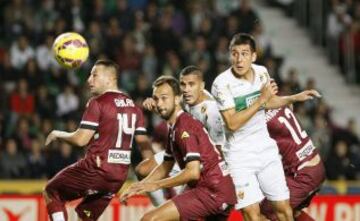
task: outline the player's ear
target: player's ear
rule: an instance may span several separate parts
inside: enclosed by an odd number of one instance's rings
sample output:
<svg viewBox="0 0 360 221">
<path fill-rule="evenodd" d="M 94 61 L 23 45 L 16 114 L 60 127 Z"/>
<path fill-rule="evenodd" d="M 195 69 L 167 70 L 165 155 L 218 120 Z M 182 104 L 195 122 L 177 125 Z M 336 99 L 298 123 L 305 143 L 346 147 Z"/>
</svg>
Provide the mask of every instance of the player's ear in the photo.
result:
<svg viewBox="0 0 360 221">
<path fill-rule="evenodd" d="M 255 62 L 257 58 L 257 56 L 256 52 L 253 52 L 252 55 L 252 62 Z"/>
<path fill-rule="evenodd" d="M 175 103 L 176 105 L 180 105 L 181 101 L 181 96 L 180 95 L 176 95 L 175 98 Z"/>
<path fill-rule="evenodd" d="M 205 82 L 203 80 L 201 83 L 201 89 L 204 90 L 205 88 Z"/>
</svg>

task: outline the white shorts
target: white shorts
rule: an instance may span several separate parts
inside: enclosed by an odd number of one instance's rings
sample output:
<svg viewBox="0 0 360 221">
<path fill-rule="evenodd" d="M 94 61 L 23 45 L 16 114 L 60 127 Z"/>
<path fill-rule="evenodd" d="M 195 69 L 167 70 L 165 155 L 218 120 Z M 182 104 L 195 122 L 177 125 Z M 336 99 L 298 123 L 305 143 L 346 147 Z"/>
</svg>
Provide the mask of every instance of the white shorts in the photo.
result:
<svg viewBox="0 0 360 221">
<path fill-rule="evenodd" d="M 281 160 L 278 151 L 277 146 L 269 148 L 267 148 L 260 153 L 258 152 L 241 151 L 235 152 L 225 152 L 224 155 L 229 167 L 230 172 L 233 179 L 236 190 L 238 203 L 234 206 L 238 210 L 253 204 L 261 202 L 265 197 L 271 201 L 280 201 L 289 199 L 289 190 L 287 186 Z M 251 145 L 247 146 L 251 148 Z"/>
</svg>

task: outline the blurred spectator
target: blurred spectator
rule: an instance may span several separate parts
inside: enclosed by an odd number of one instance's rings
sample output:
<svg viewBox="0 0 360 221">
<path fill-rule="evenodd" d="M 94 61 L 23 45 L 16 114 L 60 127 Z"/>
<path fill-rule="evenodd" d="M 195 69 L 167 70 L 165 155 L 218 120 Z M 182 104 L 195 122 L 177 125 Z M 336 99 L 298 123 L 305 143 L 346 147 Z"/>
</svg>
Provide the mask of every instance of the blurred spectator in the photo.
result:
<svg viewBox="0 0 360 221">
<path fill-rule="evenodd" d="M 30 114 L 34 113 L 35 108 L 34 103 L 35 103 L 34 96 L 29 92 L 28 87 L 28 82 L 24 79 L 20 79 L 17 83 L 17 87 L 15 91 L 10 95 L 10 111 L 17 114 L 21 115 L 25 115 L 29 116 Z"/>
<path fill-rule="evenodd" d="M 181 61 L 177 54 L 173 51 L 168 51 L 167 54 L 165 62 L 162 69 L 161 74 L 166 75 L 176 76 L 182 68 L 181 63 Z"/>
<path fill-rule="evenodd" d="M 54 38 L 52 35 L 47 35 L 44 42 L 36 48 L 36 61 L 39 66 L 40 70 L 45 73 L 46 72 L 51 68 L 58 68 L 60 67 L 58 63 L 56 61 L 53 54 L 52 47 L 53 44 L 55 39 Z"/>
<path fill-rule="evenodd" d="M 253 30 L 256 23 L 259 22 L 259 17 L 256 12 L 252 9 L 251 2 L 250 0 L 239 0 L 240 2 L 240 7 L 237 9 L 231 12 L 231 16 L 235 16 L 237 18 L 239 27 L 238 31 L 240 32 L 251 33 Z"/>
<path fill-rule="evenodd" d="M 71 146 L 67 143 L 63 142 L 57 142 L 58 145 L 59 143 L 59 149 L 54 152 L 47 161 L 46 166 L 47 164 L 47 174 L 48 178 L 50 178 L 54 176 L 57 172 L 69 165 L 76 162 L 77 159 L 75 155 L 72 151 L 72 150 Z"/>
<path fill-rule="evenodd" d="M 37 90 L 35 105 L 36 103 L 36 112 L 43 118 L 51 118 L 55 116 L 55 110 L 56 108 L 53 96 L 49 94 L 48 88 L 44 85 L 41 85 Z"/>
<path fill-rule="evenodd" d="M 224 64 L 228 66 L 229 64 L 230 66 L 229 56 L 228 47 L 229 43 L 228 39 L 224 36 L 221 36 L 218 41 L 217 44 L 215 51 L 215 58 L 218 63 Z"/>
<path fill-rule="evenodd" d="M 156 56 L 155 57 L 155 52 L 154 48 L 150 45 L 147 45 L 145 49 L 144 54 L 142 61 L 142 71 L 149 82 L 153 82 L 156 78 L 157 74 L 158 60 Z"/>
<path fill-rule="evenodd" d="M 354 180 L 356 175 L 356 172 L 353 163 L 353 157 L 349 151 L 348 145 L 343 141 L 338 141 L 335 145 L 334 149 L 327 160 L 325 164 L 326 166 L 327 178 L 331 180 L 343 180 L 345 179 L 350 180 Z"/>
<path fill-rule="evenodd" d="M 324 117 L 320 115 L 316 115 L 314 121 L 314 127 L 312 131 L 311 132 L 311 136 L 314 144 L 319 150 L 321 157 L 326 160 L 328 155 L 330 151 L 331 132 Z"/>
<path fill-rule="evenodd" d="M 0 155 L 0 177 L 6 179 L 19 179 L 25 177 L 26 177 L 28 171 L 27 168 L 26 160 L 24 156 L 21 152 L 18 151 L 18 146 L 15 140 L 13 139 L 8 139 L 5 143 L 5 148 Z"/>
<path fill-rule="evenodd" d="M 332 12 L 329 15 L 327 19 L 327 45 L 331 46 L 327 48 L 329 48 L 328 55 L 329 53 L 330 62 L 333 63 L 338 64 L 339 58 L 338 49 L 339 45 L 339 41 L 338 40 L 340 36 L 344 31 L 347 26 L 351 23 L 351 17 L 347 14 L 346 13 L 346 6 L 339 3 L 334 3 Z"/>
<path fill-rule="evenodd" d="M 34 50 L 29 44 L 28 38 L 23 35 L 19 37 L 17 41 L 13 43 L 10 49 L 10 58 L 12 67 L 19 70 L 23 68 L 28 61 L 29 59 L 34 58 L 35 54 Z"/>
<path fill-rule="evenodd" d="M 25 79 L 27 81 L 29 89 L 35 89 L 39 86 L 44 83 L 44 76 L 42 71 L 40 70 L 39 69 L 37 62 L 33 59 L 29 59 L 25 66 L 24 70 L 21 75 L 21 77 Z"/>
<path fill-rule="evenodd" d="M 29 152 L 31 148 L 32 134 L 31 136 L 30 129 L 30 124 L 28 119 L 24 117 L 22 117 L 18 119 L 16 129 L 14 132 L 12 137 L 17 141 L 18 146 L 18 150 L 20 150 L 24 152 Z"/>
<path fill-rule="evenodd" d="M 27 2 L 22 0 L 12 0 L 14 1 L 9 1 L 9 3 L 5 8 L 3 12 L 4 20 L 6 27 L 6 32 L 4 33 L 8 33 L 8 37 L 10 38 L 19 34 L 23 33 L 27 30 L 31 30 L 33 27 L 34 22 L 33 17 L 33 8 L 29 6 Z"/>
<path fill-rule="evenodd" d="M 29 178 L 36 179 L 46 178 L 46 169 L 47 165 L 46 164 L 46 159 L 43 153 L 42 154 L 41 145 L 38 139 L 33 139 L 31 143 L 31 150 L 27 156 L 27 169 L 29 173 L 29 175 L 28 173 Z"/>
<path fill-rule="evenodd" d="M 74 93 L 74 88 L 68 85 L 69 86 L 65 86 L 64 91 L 57 96 L 56 100 L 57 108 L 57 112 L 56 112 L 59 117 L 62 117 L 66 119 L 70 117 L 74 112 L 78 110 L 79 106 L 79 100 L 78 96 Z"/>
</svg>

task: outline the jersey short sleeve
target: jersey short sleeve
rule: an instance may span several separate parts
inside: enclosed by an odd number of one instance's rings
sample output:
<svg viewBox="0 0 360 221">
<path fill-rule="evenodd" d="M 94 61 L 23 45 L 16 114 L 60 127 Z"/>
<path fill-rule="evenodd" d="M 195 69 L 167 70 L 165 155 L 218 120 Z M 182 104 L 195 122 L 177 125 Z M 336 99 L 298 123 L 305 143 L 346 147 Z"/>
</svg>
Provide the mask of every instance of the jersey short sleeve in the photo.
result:
<svg viewBox="0 0 360 221">
<path fill-rule="evenodd" d="M 147 131 L 145 127 L 145 120 L 144 115 L 141 109 L 139 108 L 137 108 L 137 120 L 135 126 L 135 135 L 143 135 L 147 134 Z"/>
<path fill-rule="evenodd" d="M 207 116 L 206 127 L 210 136 L 210 137 L 215 144 L 216 145 L 224 145 L 225 139 L 224 125 L 223 124 L 222 117 L 217 107 L 215 102 L 214 102 L 209 106 L 207 110 L 208 111 Z"/>
<path fill-rule="evenodd" d="M 217 103 L 219 110 L 221 111 L 233 108 L 235 107 L 235 103 L 232 95 L 230 90 L 227 85 L 226 82 L 220 81 L 223 79 L 218 79 L 213 83 L 212 88 L 212 94 L 214 97 Z"/>
<path fill-rule="evenodd" d="M 97 100 L 96 99 L 91 99 L 88 103 L 87 102 L 86 109 L 83 114 L 82 119 L 80 123 L 80 128 L 95 130 L 97 129 L 99 125 L 100 113 L 100 106 Z"/>
</svg>

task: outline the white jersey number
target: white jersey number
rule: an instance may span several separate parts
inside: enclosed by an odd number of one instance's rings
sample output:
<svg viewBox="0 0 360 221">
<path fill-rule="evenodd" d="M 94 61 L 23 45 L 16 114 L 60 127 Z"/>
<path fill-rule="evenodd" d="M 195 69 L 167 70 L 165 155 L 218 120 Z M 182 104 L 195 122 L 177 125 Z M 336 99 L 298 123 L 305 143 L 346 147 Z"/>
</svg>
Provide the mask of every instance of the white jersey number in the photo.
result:
<svg viewBox="0 0 360 221">
<path fill-rule="evenodd" d="M 118 132 L 117 139 L 115 147 L 118 148 L 122 148 L 122 146 L 123 134 L 127 135 L 131 135 L 129 148 L 131 148 L 133 139 L 134 131 L 135 133 L 136 114 L 132 114 L 131 117 L 131 125 L 129 125 L 128 120 L 128 114 L 123 113 L 119 113 L 117 114 L 118 126 Z"/>
<path fill-rule="evenodd" d="M 292 137 L 296 144 L 301 144 L 301 139 L 308 137 L 308 136 L 305 130 L 302 130 L 300 125 L 295 117 L 293 113 L 290 109 L 286 108 L 285 111 L 286 118 L 281 116 L 277 119 L 286 126 L 290 133 Z M 290 123 L 289 120 L 292 120 L 294 123 L 296 127 L 296 131 Z"/>
</svg>

